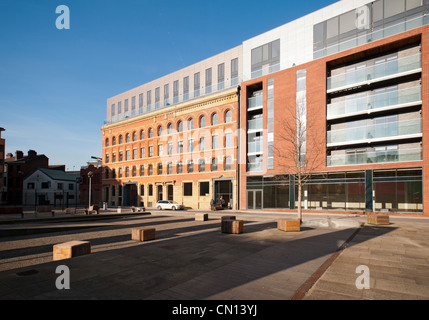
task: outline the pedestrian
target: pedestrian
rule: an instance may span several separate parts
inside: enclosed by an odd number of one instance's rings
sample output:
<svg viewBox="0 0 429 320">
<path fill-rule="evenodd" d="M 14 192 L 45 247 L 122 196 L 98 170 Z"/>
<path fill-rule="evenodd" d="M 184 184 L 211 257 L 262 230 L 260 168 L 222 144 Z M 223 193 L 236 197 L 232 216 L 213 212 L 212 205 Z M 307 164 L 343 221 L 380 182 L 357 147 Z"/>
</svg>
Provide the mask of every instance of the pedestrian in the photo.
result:
<svg viewBox="0 0 429 320">
<path fill-rule="evenodd" d="M 211 211 L 214 211 L 214 199 L 212 198 L 210 203 L 211 209 Z"/>
</svg>

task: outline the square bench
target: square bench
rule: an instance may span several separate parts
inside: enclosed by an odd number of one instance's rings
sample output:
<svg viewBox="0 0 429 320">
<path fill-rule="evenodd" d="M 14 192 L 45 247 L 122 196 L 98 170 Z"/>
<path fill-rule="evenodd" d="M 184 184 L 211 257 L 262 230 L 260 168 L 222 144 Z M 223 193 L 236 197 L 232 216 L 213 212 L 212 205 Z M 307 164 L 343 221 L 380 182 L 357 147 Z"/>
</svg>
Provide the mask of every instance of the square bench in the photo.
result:
<svg viewBox="0 0 429 320">
<path fill-rule="evenodd" d="M 207 221 L 208 219 L 208 214 L 202 213 L 196 213 L 195 216 L 195 221 Z"/>
<path fill-rule="evenodd" d="M 387 215 L 379 215 L 372 214 L 368 215 L 367 216 L 367 224 L 378 225 L 389 225 L 389 216 Z"/>
<path fill-rule="evenodd" d="M 278 219 L 277 223 L 277 227 L 279 230 L 288 232 L 291 231 L 300 231 L 300 220 L 296 219 Z"/>
<path fill-rule="evenodd" d="M 221 224 L 221 232 L 224 233 L 235 234 L 239 234 L 243 233 L 244 220 L 226 219 L 222 219 Z"/>
<path fill-rule="evenodd" d="M 74 257 L 85 255 L 91 253 L 91 246 L 89 241 L 71 241 L 64 243 L 58 244 L 53 246 L 53 259 L 54 261 L 73 258 Z"/>
<path fill-rule="evenodd" d="M 132 240 L 143 242 L 144 241 L 154 240 L 155 238 L 156 230 L 155 228 L 147 227 L 142 227 L 140 228 L 133 228 L 132 231 Z"/>
</svg>

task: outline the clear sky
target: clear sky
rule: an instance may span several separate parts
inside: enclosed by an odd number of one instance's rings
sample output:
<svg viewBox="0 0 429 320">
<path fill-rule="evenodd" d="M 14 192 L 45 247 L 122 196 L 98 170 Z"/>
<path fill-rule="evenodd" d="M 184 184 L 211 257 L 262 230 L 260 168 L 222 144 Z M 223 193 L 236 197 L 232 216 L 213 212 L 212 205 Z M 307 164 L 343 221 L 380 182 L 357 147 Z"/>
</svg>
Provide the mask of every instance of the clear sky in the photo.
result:
<svg viewBox="0 0 429 320">
<path fill-rule="evenodd" d="M 180 1 L 154 0 L 0 0 L 0 127 L 7 129 L 1 136 L 6 139 L 6 153 L 13 153 L 18 149 L 26 154 L 30 148 L 49 157 L 51 165 L 65 164 L 68 170 L 77 170 L 94 156 L 101 157 L 101 128 L 106 117 L 106 99 L 239 45 L 246 40 L 336 2 L 332 0 L 287 1 L 283 0 L 184 0 Z M 64 4 L 70 8 L 70 30 L 57 30 L 55 23 L 57 18 L 56 7 Z"/>
</svg>

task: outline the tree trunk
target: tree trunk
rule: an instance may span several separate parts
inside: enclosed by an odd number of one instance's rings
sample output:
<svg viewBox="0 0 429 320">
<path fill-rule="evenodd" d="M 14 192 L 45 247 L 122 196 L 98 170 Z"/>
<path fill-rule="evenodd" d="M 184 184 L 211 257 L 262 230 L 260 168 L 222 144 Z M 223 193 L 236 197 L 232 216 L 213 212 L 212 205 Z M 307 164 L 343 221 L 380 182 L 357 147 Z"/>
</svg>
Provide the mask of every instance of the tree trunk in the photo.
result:
<svg viewBox="0 0 429 320">
<path fill-rule="evenodd" d="M 298 218 L 301 223 L 302 221 L 302 182 L 300 177 L 298 180 L 298 213 Z"/>
</svg>

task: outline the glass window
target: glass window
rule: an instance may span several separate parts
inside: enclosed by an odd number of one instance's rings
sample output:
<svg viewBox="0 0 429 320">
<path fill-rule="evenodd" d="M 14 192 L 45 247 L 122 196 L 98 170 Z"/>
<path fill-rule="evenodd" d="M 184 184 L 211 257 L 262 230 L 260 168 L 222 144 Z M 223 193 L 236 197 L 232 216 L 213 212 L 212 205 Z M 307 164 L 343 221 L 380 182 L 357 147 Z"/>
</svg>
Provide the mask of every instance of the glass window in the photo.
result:
<svg viewBox="0 0 429 320">
<path fill-rule="evenodd" d="M 177 173 L 180 174 L 183 172 L 183 164 L 182 162 L 178 162 L 177 167 Z"/>
<path fill-rule="evenodd" d="M 233 111 L 230 110 L 226 111 L 225 116 L 225 123 L 228 123 L 232 121 L 232 112 Z"/>
<path fill-rule="evenodd" d="M 231 170 L 232 168 L 232 158 L 230 157 L 226 157 L 225 160 L 225 168 L 223 169 L 227 170 Z"/>
<path fill-rule="evenodd" d="M 145 132 L 146 131 L 142 130 L 140 132 L 140 140 L 143 140 L 145 137 Z"/>
<path fill-rule="evenodd" d="M 217 171 L 218 169 L 218 162 L 217 158 L 212 158 L 212 166 L 211 170 L 213 171 Z"/>
<path fill-rule="evenodd" d="M 385 1 L 384 6 L 384 17 L 385 19 L 401 13 L 405 12 L 405 5 L 404 0 L 388 0 L 390 1 Z"/>
<path fill-rule="evenodd" d="M 195 119 L 191 118 L 189 119 L 188 120 L 188 130 L 193 130 L 194 128 L 194 120 Z"/>
<path fill-rule="evenodd" d="M 226 133 L 225 136 L 225 147 L 227 147 L 227 148 L 232 146 L 232 133 Z"/>
<path fill-rule="evenodd" d="M 113 137 L 112 140 L 112 144 L 113 146 L 116 145 L 116 137 Z"/>
<path fill-rule="evenodd" d="M 188 140 L 188 152 L 193 152 L 194 150 L 194 143 L 193 139 L 189 139 L 191 140 Z"/>
<path fill-rule="evenodd" d="M 224 80 L 224 76 L 225 64 L 223 63 L 218 65 L 218 83 L 222 83 Z"/>
<path fill-rule="evenodd" d="M 329 39 L 334 38 L 338 36 L 338 16 L 327 21 L 327 38 Z"/>
<path fill-rule="evenodd" d="M 193 173 L 194 165 L 193 161 L 192 160 L 188 162 L 188 173 Z"/>
<path fill-rule="evenodd" d="M 151 164 L 149 165 L 148 166 L 148 175 L 151 176 L 153 175 L 153 165 Z"/>
<path fill-rule="evenodd" d="M 158 146 L 158 156 L 162 156 L 163 152 L 163 146 L 164 145 L 160 144 Z"/>
<path fill-rule="evenodd" d="M 209 195 L 210 192 L 209 191 L 210 188 L 209 187 L 210 183 L 208 182 L 200 182 L 200 196 L 205 196 Z"/>
<path fill-rule="evenodd" d="M 151 127 L 148 132 L 148 138 L 153 138 L 153 130 Z"/>
<path fill-rule="evenodd" d="M 173 132 L 173 126 L 170 122 L 167 126 L 168 134 L 172 134 Z"/>
<path fill-rule="evenodd" d="M 140 108 L 143 107 L 143 94 L 141 94 L 143 93 L 139 94 L 139 106 Z"/>
<path fill-rule="evenodd" d="M 200 137 L 199 148 L 200 151 L 204 151 L 205 149 L 205 137 Z"/>
<path fill-rule="evenodd" d="M 182 132 L 183 130 L 183 125 L 182 121 L 179 121 L 177 125 L 178 129 L 178 132 Z"/>
<path fill-rule="evenodd" d="M 211 121 L 212 119 L 211 123 L 212 121 L 212 125 L 217 125 L 218 123 L 218 114 L 216 113 L 215 112 L 212 116 Z"/>
<path fill-rule="evenodd" d="M 144 176 L 144 165 L 140 165 L 140 176 Z"/>
<path fill-rule="evenodd" d="M 200 119 L 200 128 L 202 128 L 206 126 L 206 120 L 205 116 L 201 116 Z"/>
<path fill-rule="evenodd" d="M 183 141 L 179 141 L 178 144 L 178 152 L 179 154 L 183 153 Z"/>
<path fill-rule="evenodd" d="M 219 136 L 215 135 L 213 136 L 212 137 L 212 149 L 217 149 L 218 147 L 218 137 Z"/>
<path fill-rule="evenodd" d="M 162 126 L 159 126 L 158 129 L 158 136 L 162 136 L 163 129 Z"/>
<path fill-rule="evenodd" d="M 199 159 L 199 172 L 204 172 L 205 170 L 205 160 L 203 159 Z"/>
<path fill-rule="evenodd" d="M 158 164 L 157 170 L 158 169 L 157 171 L 158 175 L 162 175 L 163 174 L 162 169 L 163 171 L 163 165 L 162 164 Z"/>
<path fill-rule="evenodd" d="M 184 187 L 183 186 L 184 192 L 184 196 L 192 196 L 192 182 L 188 182 L 190 183 L 184 183 L 183 185 Z"/>
</svg>

